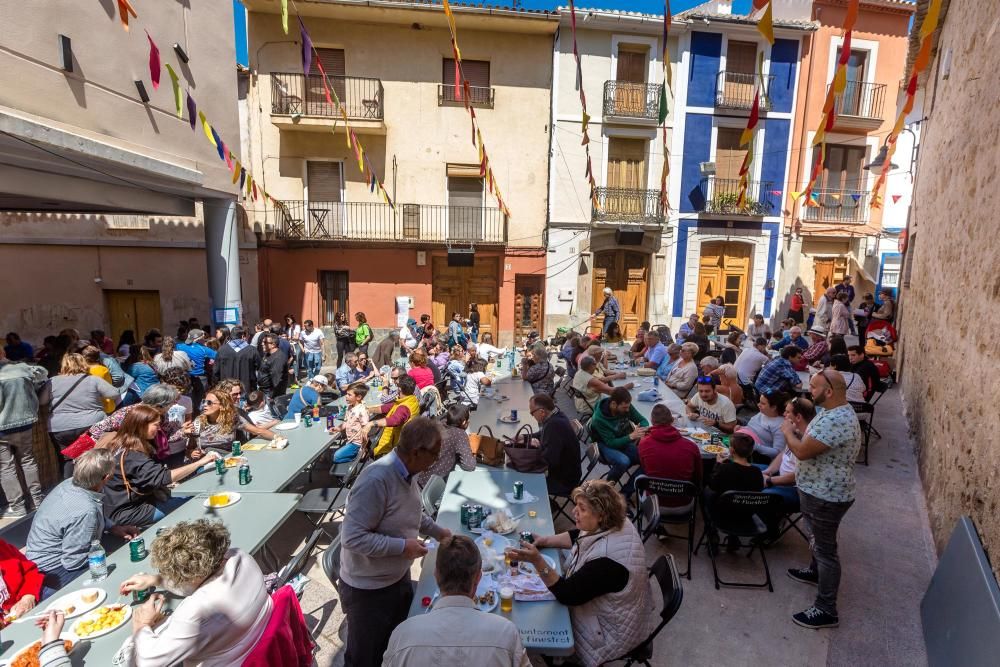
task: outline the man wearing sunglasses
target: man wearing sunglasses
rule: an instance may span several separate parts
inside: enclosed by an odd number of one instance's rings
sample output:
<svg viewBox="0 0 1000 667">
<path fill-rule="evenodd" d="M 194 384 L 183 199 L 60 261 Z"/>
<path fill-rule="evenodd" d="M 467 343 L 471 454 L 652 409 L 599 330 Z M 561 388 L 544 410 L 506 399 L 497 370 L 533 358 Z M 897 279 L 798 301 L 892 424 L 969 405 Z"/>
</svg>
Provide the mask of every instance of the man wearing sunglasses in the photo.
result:
<svg viewBox="0 0 1000 667">
<path fill-rule="evenodd" d="M 715 428 L 726 433 L 733 433 L 737 425 L 736 408 L 729 398 L 717 392 L 713 378 L 706 375 L 697 377 L 697 394 L 688 401 L 687 408 L 689 419 L 698 420 L 705 426 Z"/>
<path fill-rule="evenodd" d="M 800 626 L 815 629 L 838 626 L 839 622 L 836 604 L 841 572 L 837 546 L 837 534 L 840 522 L 855 500 L 855 461 L 860 448 L 862 435 L 860 426 L 853 408 L 846 399 L 846 382 L 838 371 L 824 370 L 810 378 L 810 392 L 818 412 L 802 436 L 798 436 L 790 420 L 786 419 L 782 427 L 788 449 L 799 460 L 796 477 L 802 513 L 813 531 L 812 562 L 808 567 L 791 569 L 787 572 L 792 579 L 819 587 L 813 606 L 793 616 L 793 621 Z"/>
</svg>

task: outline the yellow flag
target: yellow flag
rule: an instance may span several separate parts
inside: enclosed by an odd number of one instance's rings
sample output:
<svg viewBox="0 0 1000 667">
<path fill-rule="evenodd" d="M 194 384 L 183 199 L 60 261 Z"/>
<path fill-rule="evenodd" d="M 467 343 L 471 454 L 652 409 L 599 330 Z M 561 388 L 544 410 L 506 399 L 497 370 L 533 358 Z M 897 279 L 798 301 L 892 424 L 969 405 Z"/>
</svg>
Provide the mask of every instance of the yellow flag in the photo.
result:
<svg viewBox="0 0 1000 667">
<path fill-rule="evenodd" d="M 847 69 L 846 65 L 839 65 L 836 70 L 833 82 L 833 88 L 835 95 L 842 95 L 847 86 Z"/>
<path fill-rule="evenodd" d="M 208 140 L 213 146 L 217 147 L 216 141 L 212 135 L 211 128 L 203 111 L 199 111 L 198 115 L 203 127 L 203 130 Z"/>
<path fill-rule="evenodd" d="M 803 192 L 797 191 L 792 191 L 790 194 L 792 198 L 793 201 L 796 201 L 802 196 Z"/>
<path fill-rule="evenodd" d="M 455 19 L 448 0 L 443 0 L 443 8 L 448 21 L 450 31 L 454 39 L 456 35 L 456 28 Z"/>
<path fill-rule="evenodd" d="M 939 21 L 941 8 L 942 4 L 942 0 L 931 0 L 920 31 L 920 36 L 922 39 L 932 34 L 937 27 Z"/>
<path fill-rule="evenodd" d="M 288 35 L 288 0 L 281 0 L 281 17 L 284 34 Z"/>
<path fill-rule="evenodd" d="M 177 116 L 181 119 L 183 117 L 182 108 L 182 99 L 181 90 L 179 84 L 179 78 L 171 65 L 167 63 L 165 67 L 171 80 Z"/>
<path fill-rule="evenodd" d="M 760 19 L 757 24 L 757 29 L 767 40 L 772 47 L 775 40 L 773 29 L 773 25 L 772 2 L 768 2 Z"/>
<path fill-rule="evenodd" d="M 818 130 L 814 136 L 812 143 L 813 146 L 819 145 L 823 142 L 825 138 L 825 134 L 826 116 L 824 116 Z"/>
<path fill-rule="evenodd" d="M 232 183 L 235 184 L 237 183 L 241 170 L 241 165 L 239 160 L 236 160 L 235 165 L 233 172 L 233 176 Z"/>
</svg>

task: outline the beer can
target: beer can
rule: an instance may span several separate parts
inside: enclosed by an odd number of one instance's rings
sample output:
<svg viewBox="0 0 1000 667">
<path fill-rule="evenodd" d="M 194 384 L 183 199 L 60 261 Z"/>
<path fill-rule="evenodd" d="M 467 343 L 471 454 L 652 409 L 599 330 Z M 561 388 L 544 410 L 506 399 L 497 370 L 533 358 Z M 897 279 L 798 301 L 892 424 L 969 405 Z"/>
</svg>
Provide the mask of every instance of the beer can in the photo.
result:
<svg viewBox="0 0 1000 667">
<path fill-rule="evenodd" d="M 332 429 L 334 426 L 334 416 L 331 414 L 326 417 L 326 426 L 328 430 Z"/>
<path fill-rule="evenodd" d="M 513 496 L 515 500 L 519 500 L 523 499 L 524 489 L 524 485 L 522 481 L 515 481 L 514 484 Z"/>
<path fill-rule="evenodd" d="M 533 543 L 534 539 L 530 531 L 522 531 L 520 534 L 520 541 L 529 543 Z"/>
<path fill-rule="evenodd" d="M 145 559 L 148 555 L 144 541 L 142 537 L 137 536 L 129 541 L 130 560 L 133 562 L 137 562 Z"/>
<path fill-rule="evenodd" d="M 242 485 L 248 485 L 252 480 L 250 468 L 249 464 L 241 464 L 238 470 L 239 484 Z"/>
<path fill-rule="evenodd" d="M 515 422 L 518 421 L 518 414 L 516 409 L 512 409 L 510 412 L 510 416 L 511 420 Z"/>
<path fill-rule="evenodd" d="M 217 474 L 222 475 L 225 471 L 225 462 L 224 458 L 220 457 L 214 460 L 214 462 Z"/>
<path fill-rule="evenodd" d="M 132 598 L 134 603 L 142 603 L 146 601 L 150 596 L 154 590 L 154 586 L 149 588 L 140 590 L 136 589 L 132 591 Z"/>
<path fill-rule="evenodd" d="M 235 440 L 232 442 L 231 451 L 233 456 L 240 456 L 242 452 L 241 445 L 240 441 Z"/>
<path fill-rule="evenodd" d="M 480 505 L 473 505 L 469 510 L 468 528 L 470 529 L 480 528 L 483 520 L 483 507 Z"/>
<path fill-rule="evenodd" d="M 462 504 L 460 512 L 460 521 L 462 526 L 468 526 L 472 507 L 471 503 Z"/>
</svg>

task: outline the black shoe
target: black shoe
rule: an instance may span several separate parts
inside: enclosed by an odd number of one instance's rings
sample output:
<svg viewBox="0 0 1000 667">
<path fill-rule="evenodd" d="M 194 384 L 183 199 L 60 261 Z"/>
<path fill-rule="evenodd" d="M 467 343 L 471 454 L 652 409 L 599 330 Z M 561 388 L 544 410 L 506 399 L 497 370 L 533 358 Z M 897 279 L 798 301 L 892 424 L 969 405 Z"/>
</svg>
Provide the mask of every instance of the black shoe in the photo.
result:
<svg viewBox="0 0 1000 667">
<path fill-rule="evenodd" d="M 831 628 L 839 626 L 839 617 L 820 610 L 813 606 L 799 613 L 792 615 L 793 622 L 803 627 L 811 629 Z"/>
<path fill-rule="evenodd" d="M 818 585 L 818 573 L 810 568 L 791 568 L 787 570 L 788 576 L 794 580 L 804 583 L 814 585 Z"/>
</svg>

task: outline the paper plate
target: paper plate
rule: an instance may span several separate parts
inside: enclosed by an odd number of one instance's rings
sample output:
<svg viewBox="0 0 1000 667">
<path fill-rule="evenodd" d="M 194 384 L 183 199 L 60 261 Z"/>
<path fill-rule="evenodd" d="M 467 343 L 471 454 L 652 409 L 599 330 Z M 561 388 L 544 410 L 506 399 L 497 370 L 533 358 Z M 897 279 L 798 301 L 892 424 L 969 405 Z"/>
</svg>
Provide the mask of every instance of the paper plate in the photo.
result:
<svg viewBox="0 0 1000 667">
<path fill-rule="evenodd" d="M 292 430 L 300 426 L 294 422 L 283 422 L 272 427 L 273 430 L 283 431 L 287 431 Z"/>
<path fill-rule="evenodd" d="M 98 616 L 101 607 L 96 608 L 87 614 L 79 618 L 71 627 L 71 633 L 75 636 L 81 639 L 92 639 L 106 635 L 128 623 L 131 618 L 133 610 L 131 606 L 127 604 L 114 605 L 119 606 L 125 610 L 125 614 L 120 621 L 114 625 L 83 636 L 78 633 L 82 624 Z"/>
<path fill-rule="evenodd" d="M 66 620 L 80 616 L 103 604 L 107 597 L 107 593 L 103 589 L 95 587 L 89 587 L 60 596 L 45 607 L 45 612 L 61 609 L 64 612 Z M 86 594 L 90 594 L 95 592 L 97 593 L 97 598 L 90 602 L 84 602 L 82 596 Z"/>
<path fill-rule="evenodd" d="M 210 502 L 212 494 L 204 500 L 203 505 L 204 507 L 218 510 L 232 505 L 240 501 L 241 497 L 240 493 L 232 491 L 226 491 L 217 495 L 228 495 L 228 501 L 222 505 L 211 505 Z"/>
</svg>

